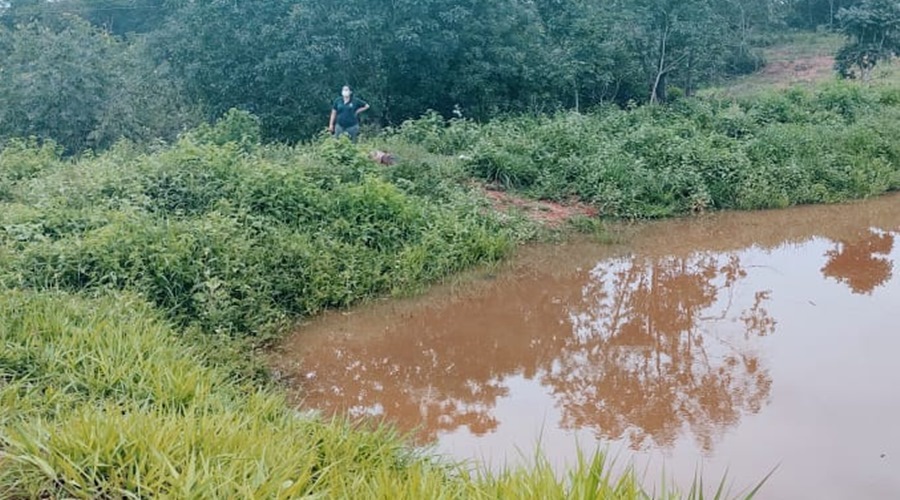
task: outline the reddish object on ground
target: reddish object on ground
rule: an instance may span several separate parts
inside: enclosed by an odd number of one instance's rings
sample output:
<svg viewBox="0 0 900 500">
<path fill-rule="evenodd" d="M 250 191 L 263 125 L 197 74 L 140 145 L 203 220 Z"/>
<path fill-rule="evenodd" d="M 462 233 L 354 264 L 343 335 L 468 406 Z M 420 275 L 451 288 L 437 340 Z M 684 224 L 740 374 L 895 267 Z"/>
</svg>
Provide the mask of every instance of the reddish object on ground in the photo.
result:
<svg viewBox="0 0 900 500">
<path fill-rule="evenodd" d="M 396 159 L 393 154 L 386 152 L 378 150 L 373 150 L 369 155 L 370 159 L 371 159 L 377 163 L 384 165 L 393 165 L 396 163 Z"/>
</svg>

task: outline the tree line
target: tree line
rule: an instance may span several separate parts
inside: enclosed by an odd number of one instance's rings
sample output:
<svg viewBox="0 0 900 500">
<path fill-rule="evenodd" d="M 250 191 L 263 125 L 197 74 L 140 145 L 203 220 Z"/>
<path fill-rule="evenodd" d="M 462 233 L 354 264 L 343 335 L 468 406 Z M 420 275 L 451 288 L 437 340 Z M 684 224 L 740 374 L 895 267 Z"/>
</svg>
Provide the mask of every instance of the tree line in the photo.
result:
<svg viewBox="0 0 900 500">
<path fill-rule="evenodd" d="M 448 117 L 456 113 L 479 120 L 510 113 L 589 109 L 600 104 L 664 102 L 726 76 L 755 71 L 763 62 L 756 49 L 769 35 L 790 28 L 811 28 L 840 22 L 841 13 L 862 3 L 885 0 L 241 0 L 0 0 L 0 138 L 23 135 L 54 139 L 71 151 L 103 148 L 122 137 L 143 141 L 172 138 L 185 128 L 220 116 L 231 107 L 258 115 L 267 139 L 291 141 L 307 138 L 324 128 L 331 98 L 345 82 L 374 105 L 368 122 L 391 126 L 432 109 Z"/>
</svg>

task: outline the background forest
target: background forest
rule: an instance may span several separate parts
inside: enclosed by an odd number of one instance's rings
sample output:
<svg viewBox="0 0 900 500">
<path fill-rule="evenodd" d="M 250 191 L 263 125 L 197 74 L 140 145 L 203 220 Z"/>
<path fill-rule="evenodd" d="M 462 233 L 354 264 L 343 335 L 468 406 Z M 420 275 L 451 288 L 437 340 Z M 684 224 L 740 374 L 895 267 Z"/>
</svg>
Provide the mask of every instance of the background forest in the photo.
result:
<svg viewBox="0 0 900 500">
<path fill-rule="evenodd" d="M 447 117 L 460 115 L 479 120 L 510 114 L 589 109 L 605 103 L 623 105 L 670 100 L 732 75 L 753 72 L 764 63 L 758 49 L 790 30 L 838 29 L 856 21 L 859 43 L 884 47 L 894 44 L 883 27 L 870 35 L 873 10 L 885 10 L 896 33 L 897 6 L 886 0 L 394 0 L 245 0 L 6 0 L 0 3 L 0 140 L 13 137 L 51 138 L 71 153 L 106 148 L 122 137 L 137 141 L 170 140 L 198 123 L 217 119 L 234 107 L 259 116 L 265 140 L 292 141 L 307 139 L 325 128 L 330 101 L 345 82 L 374 106 L 365 123 L 380 126 L 396 125 L 432 109 Z M 844 55 L 851 64 L 862 55 L 858 44 Z M 841 16 L 864 7 L 862 16 Z"/>
</svg>

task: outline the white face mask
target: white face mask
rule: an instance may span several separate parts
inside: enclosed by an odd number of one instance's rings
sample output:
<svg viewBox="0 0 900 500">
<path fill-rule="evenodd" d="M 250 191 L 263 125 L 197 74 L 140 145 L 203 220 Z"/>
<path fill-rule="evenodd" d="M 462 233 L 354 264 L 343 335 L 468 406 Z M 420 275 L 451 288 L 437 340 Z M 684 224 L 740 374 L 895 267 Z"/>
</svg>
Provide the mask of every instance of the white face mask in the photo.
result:
<svg viewBox="0 0 900 500">
<path fill-rule="evenodd" d="M 342 96 L 345 98 L 349 98 L 351 95 L 351 91 L 349 90 L 346 89 L 342 90 Z"/>
</svg>

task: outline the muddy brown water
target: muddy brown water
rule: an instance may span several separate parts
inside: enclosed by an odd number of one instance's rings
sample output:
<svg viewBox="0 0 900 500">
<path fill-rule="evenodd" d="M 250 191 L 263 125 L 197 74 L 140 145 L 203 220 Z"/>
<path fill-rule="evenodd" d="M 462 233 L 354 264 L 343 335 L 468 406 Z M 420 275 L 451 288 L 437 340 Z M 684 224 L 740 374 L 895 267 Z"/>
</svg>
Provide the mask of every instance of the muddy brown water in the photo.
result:
<svg viewBox="0 0 900 500">
<path fill-rule="evenodd" d="M 900 498 L 900 240 L 900 195 L 858 203 L 749 213 L 727 213 L 616 228 L 623 244 L 607 245 L 584 241 L 526 247 L 507 264 L 433 289 L 417 298 L 384 301 L 347 312 L 330 313 L 302 326 L 271 354 L 272 367 L 286 379 L 295 402 L 303 408 L 386 420 L 452 458 L 480 461 L 490 467 L 528 463 L 536 445 L 560 471 L 575 461 L 577 450 L 605 449 L 621 464 L 634 464 L 648 485 L 659 484 L 663 475 L 686 488 L 698 469 L 710 484 L 727 471 L 733 494 L 755 483 L 777 466 L 760 498 Z"/>
</svg>

